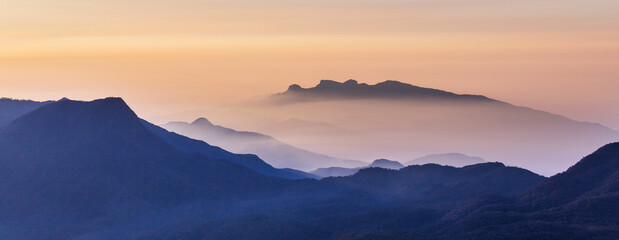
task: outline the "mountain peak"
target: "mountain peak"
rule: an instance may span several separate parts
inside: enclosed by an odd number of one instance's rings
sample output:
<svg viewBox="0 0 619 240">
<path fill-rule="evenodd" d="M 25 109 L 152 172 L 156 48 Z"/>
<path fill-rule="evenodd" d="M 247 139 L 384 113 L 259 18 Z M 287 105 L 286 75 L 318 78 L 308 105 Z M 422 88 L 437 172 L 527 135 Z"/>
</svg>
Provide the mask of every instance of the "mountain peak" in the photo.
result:
<svg viewBox="0 0 619 240">
<path fill-rule="evenodd" d="M 288 91 L 296 91 L 304 89 L 299 85 L 297 84 L 293 84 L 289 86 Z"/>
<path fill-rule="evenodd" d="M 376 159 L 378 160 L 374 160 L 368 167 L 375 167 L 391 169 L 399 169 L 405 167 L 399 162 L 386 159 Z"/>
<path fill-rule="evenodd" d="M 213 124 L 207 119 L 203 117 L 201 117 L 197 119 L 190 124 L 195 125 L 202 125 L 213 126 Z"/>
<path fill-rule="evenodd" d="M 346 81 L 342 84 L 347 85 L 358 85 L 358 82 L 357 81 L 353 79 L 350 79 Z"/>
<path fill-rule="evenodd" d="M 31 112 L 24 114 L 13 122 L 14 129 L 23 129 L 26 131 L 39 134 L 65 132 L 77 132 L 93 128 L 102 131 L 106 131 L 110 134 L 109 129 L 119 129 L 131 131 L 137 126 L 141 125 L 137 116 L 125 102 L 120 98 L 107 98 L 95 100 L 90 102 L 69 100 L 60 101 L 47 104 Z"/>
</svg>

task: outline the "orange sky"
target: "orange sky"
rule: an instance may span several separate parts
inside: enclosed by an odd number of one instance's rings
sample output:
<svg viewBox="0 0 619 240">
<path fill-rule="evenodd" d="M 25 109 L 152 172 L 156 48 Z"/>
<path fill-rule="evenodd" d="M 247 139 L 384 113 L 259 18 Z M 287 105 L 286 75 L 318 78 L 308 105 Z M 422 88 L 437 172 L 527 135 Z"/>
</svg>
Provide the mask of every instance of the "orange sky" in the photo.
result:
<svg viewBox="0 0 619 240">
<path fill-rule="evenodd" d="M 128 0 L 89 1 L 67 0 L 2 0 L 0 6 L 0 95 L 17 98 L 56 99 L 66 96 L 78 99 L 89 99 L 107 96 L 120 96 L 126 99 L 141 116 L 155 120 L 157 116 L 200 108 L 213 104 L 281 91 L 294 82 L 309 88 L 321 79 L 347 80 L 351 77 L 368 84 L 390 79 L 462 93 L 474 93 L 565 115 L 580 120 L 600 122 L 619 130 L 619 93 L 619 1 L 609 0 L 588 1 L 584 0 L 511 1 L 493 0 L 381 0 L 317 0 L 313 1 L 281 0 L 250 1 L 246 0 L 207 1 L 189 0 L 164 1 Z"/>
</svg>

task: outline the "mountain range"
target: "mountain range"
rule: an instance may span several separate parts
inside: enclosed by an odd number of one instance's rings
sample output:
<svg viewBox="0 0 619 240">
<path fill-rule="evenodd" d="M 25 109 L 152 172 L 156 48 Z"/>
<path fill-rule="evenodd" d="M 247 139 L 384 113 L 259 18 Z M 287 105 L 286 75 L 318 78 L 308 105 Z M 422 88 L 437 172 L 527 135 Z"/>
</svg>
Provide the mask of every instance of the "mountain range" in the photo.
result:
<svg viewBox="0 0 619 240">
<path fill-rule="evenodd" d="M 507 167 L 500 163 L 484 163 L 458 168 L 432 164 L 411 166 L 398 170 L 375 168 L 364 169 L 349 177 L 327 178 L 317 183 L 322 192 L 335 191 L 339 194 L 323 198 L 317 197 L 316 190 L 306 186 L 302 191 L 314 198 L 306 197 L 298 206 L 290 203 L 242 217 L 233 217 L 226 220 L 209 221 L 184 232 L 168 235 L 165 239 L 199 236 L 203 239 L 258 239 L 262 238 L 275 239 L 490 239 L 592 239 L 617 239 L 619 232 L 617 227 L 619 208 L 616 203 L 619 199 L 617 184 L 619 169 L 619 142 L 605 146 L 582 160 L 565 172 L 549 178 L 545 178 L 522 169 Z"/>
<path fill-rule="evenodd" d="M 517 236 L 521 239 L 618 239 L 619 208 L 616 203 L 619 199 L 619 143 L 608 144 L 583 159 L 563 173 L 547 178 L 521 168 L 509 167 L 497 162 L 480 163 L 464 167 L 454 167 L 431 164 L 409 166 L 398 170 L 373 167 L 362 169 L 352 176 L 315 179 L 293 180 L 271 176 L 253 169 L 246 158 L 229 153 L 209 153 L 216 147 L 166 131 L 142 120 L 118 97 L 86 102 L 66 100 L 49 103 L 18 117 L 7 125 L 0 127 L 0 179 L 0 238 L 5 239 L 377 239 L 508 239 Z"/>
<path fill-rule="evenodd" d="M 476 164 L 485 162 L 484 158 L 478 157 L 468 156 L 464 154 L 458 153 L 447 153 L 443 154 L 433 154 L 417 158 L 406 163 L 406 165 L 422 165 L 432 163 L 447 166 L 462 167 Z"/>
<path fill-rule="evenodd" d="M 483 163 L 486 161 L 479 157 L 473 157 L 458 153 L 448 153 L 446 154 L 434 154 L 418 158 L 415 159 L 406 163 L 407 166 L 412 165 L 436 164 L 446 166 L 461 167 Z M 337 167 L 319 168 L 310 172 L 312 174 L 322 178 L 329 177 L 339 177 L 352 175 L 364 168 L 378 167 L 388 169 L 400 169 L 404 167 L 400 162 L 383 159 L 378 159 L 371 163 L 371 164 L 364 167 L 352 168 Z"/>
<path fill-rule="evenodd" d="M 246 118 L 248 123 L 260 119 L 270 118 L 275 120 L 295 118 L 310 122 L 319 122 L 342 129 L 348 130 L 351 134 L 330 134 L 323 131 L 279 131 L 262 128 L 261 133 L 268 134 L 300 148 L 339 158 L 354 159 L 368 162 L 381 157 L 407 163 L 413 157 L 445 152 L 465 153 L 485 159 L 523 167 L 548 176 L 558 173 L 575 163 L 574 156 L 584 156 L 593 149 L 607 143 L 619 141 L 619 132 L 596 123 L 579 121 L 555 114 L 526 107 L 518 106 L 499 100 L 479 95 L 454 93 L 443 90 L 421 87 L 391 80 L 371 85 L 351 80 L 341 82 L 323 80 L 315 86 L 306 88 L 294 84 L 285 91 L 256 100 L 245 106 L 238 106 L 245 114 L 253 113 L 256 118 Z"/>
<path fill-rule="evenodd" d="M 420 87 L 396 81 L 390 80 L 371 85 L 364 83 L 359 83 L 355 80 L 351 79 L 342 83 L 331 80 L 321 80 L 319 84 L 311 88 L 303 88 L 297 84 L 290 85 L 287 91 L 270 96 L 268 100 L 274 103 L 283 104 L 297 102 L 342 100 L 361 99 L 393 99 L 400 100 L 404 99 L 423 100 L 439 100 L 462 101 L 471 101 L 494 102 L 495 100 L 479 95 L 458 94 L 436 89 Z"/>
<path fill-rule="evenodd" d="M 213 124 L 205 118 L 199 118 L 191 123 L 181 122 L 172 122 L 162 125 L 166 129 L 192 138 L 199 139 L 224 148 L 237 153 L 250 153 L 255 154 L 268 163 L 279 168 L 290 168 L 308 171 L 323 167 L 337 166 L 344 167 L 355 167 L 365 165 L 366 163 L 359 161 L 339 159 L 305 150 L 289 145 L 269 136 L 254 132 L 240 131 Z"/>
<path fill-rule="evenodd" d="M 396 170 L 404 167 L 400 162 L 384 159 L 377 159 L 370 164 L 364 167 L 352 168 L 337 167 L 319 168 L 315 170 L 310 172 L 312 174 L 322 178 L 327 177 L 337 177 L 348 176 L 352 175 L 365 168 L 375 168 L 394 169 Z"/>
</svg>

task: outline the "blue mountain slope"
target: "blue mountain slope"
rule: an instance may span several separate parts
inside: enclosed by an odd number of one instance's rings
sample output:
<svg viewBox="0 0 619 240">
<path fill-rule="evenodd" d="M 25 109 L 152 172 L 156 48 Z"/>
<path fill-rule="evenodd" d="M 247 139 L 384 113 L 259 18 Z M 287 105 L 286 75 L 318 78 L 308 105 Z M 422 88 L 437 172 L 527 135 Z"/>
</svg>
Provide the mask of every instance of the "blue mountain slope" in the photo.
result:
<svg viewBox="0 0 619 240">
<path fill-rule="evenodd" d="M 5 98 L 0 98 L 0 126 L 6 125 L 20 116 L 37 108 L 44 105 L 52 102 L 53 101 L 40 102 L 29 100 L 20 100 Z"/>
<path fill-rule="evenodd" d="M 143 125 L 156 135 L 171 145 L 184 152 L 191 153 L 199 153 L 211 158 L 223 159 L 248 168 L 264 175 L 290 179 L 317 178 L 314 175 L 293 169 L 277 169 L 263 161 L 258 156 L 251 154 L 234 154 L 215 146 L 212 146 L 202 141 L 192 139 L 166 130 L 155 125 L 142 120 Z"/>
<path fill-rule="evenodd" d="M 132 209 L 183 203 L 206 199 L 216 199 L 247 196 L 257 192 L 263 193 L 272 187 L 287 183 L 286 181 L 262 175 L 239 165 L 220 159 L 181 152 L 167 143 L 145 128 L 130 108 L 120 98 L 110 98 L 90 102 L 62 101 L 49 104 L 24 115 L 0 130 L 0 175 L 2 179 L 0 186 L 0 220 L 27 218 L 31 216 L 43 216 L 58 217 L 62 216 L 83 217 L 105 215 L 109 208 L 119 209 L 129 205 Z"/>
<path fill-rule="evenodd" d="M 266 163 L 256 156 L 251 154 L 234 154 L 215 146 L 213 146 L 201 141 L 191 139 L 165 130 L 144 120 L 141 120 L 142 124 L 149 130 L 169 144 L 182 151 L 188 153 L 198 153 L 207 156 L 207 157 L 229 161 L 251 169 L 265 175 L 289 179 L 316 178 L 311 174 L 292 169 L 276 169 Z M 55 102 L 51 101 L 40 102 L 28 100 L 19 100 L 4 98 L 0 100 L 0 127 L 18 118 L 24 114 L 32 111 L 42 106 Z M 71 101 L 70 99 L 63 98 L 58 102 Z"/>
</svg>

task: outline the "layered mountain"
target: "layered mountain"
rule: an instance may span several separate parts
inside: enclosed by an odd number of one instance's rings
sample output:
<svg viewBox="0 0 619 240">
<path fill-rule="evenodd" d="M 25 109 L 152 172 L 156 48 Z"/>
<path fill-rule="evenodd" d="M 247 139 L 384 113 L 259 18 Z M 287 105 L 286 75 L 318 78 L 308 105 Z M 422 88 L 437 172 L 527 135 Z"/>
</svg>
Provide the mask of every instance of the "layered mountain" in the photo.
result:
<svg viewBox="0 0 619 240">
<path fill-rule="evenodd" d="M 272 135 L 292 145 L 331 156 L 366 161 L 379 158 L 385 158 L 406 162 L 410 161 L 410 156 L 423 156 L 440 152 L 461 152 L 510 165 L 523 167 L 550 177 L 576 163 L 574 156 L 585 156 L 594 149 L 609 142 L 619 141 L 619 132 L 596 123 L 578 121 L 562 116 L 525 107 L 517 106 L 498 100 L 478 95 L 460 94 L 437 89 L 426 88 L 395 81 L 387 81 L 371 85 L 353 81 L 339 82 L 324 80 L 314 87 L 303 88 L 293 84 L 287 91 L 254 101 L 248 106 L 237 106 L 245 112 L 253 114 L 262 119 L 269 117 L 275 120 L 295 118 L 324 123 L 348 130 L 355 134 L 332 134 L 322 131 L 289 132 L 266 129 L 263 133 Z"/>
<path fill-rule="evenodd" d="M 371 193 L 377 196 L 405 198 L 410 200 L 431 201 L 438 199 L 442 201 L 450 201 L 476 197 L 482 194 L 499 194 L 510 196 L 519 194 L 545 179 L 541 176 L 524 169 L 513 167 L 508 167 L 501 163 L 496 162 L 492 163 L 484 163 L 458 168 L 433 164 L 408 166 L 399 170 L 380 168 L 366 168 L 349 177 L 341 178 L 328 178 L 323 181 L 342 184 Z"/>
<path fill-rule="evenodd" d="M 353 176 L 292 181 L 257 173 L 265 165 L 251 155 L 235 155 L 200 141 L 169 132 L 142 120 L 118 97 L 86 102 L 65 100 L 47 104 L 23 115 L 0 129 L 0 230 L 0 238 L 7 239 L 374 239 L 501 239 L 517 237 L 521 239 L 617 239 L 619 184 L 619 143 L 606 145 L 562 173 L 550 178 L 543 177 L 527 170 L 494 162 L 483 163 L 462 167 L 454 167 L 431 164 L 409 166 L 398 170 L 375 167 L 361 169 Z M 374 166 L 399 167 L 396 162 L 378 160 Z"/>
<path fill-rule="evenodd" d="M 281 169 L 277 169 L 265 162 L 257 156 L 253 154 L 234 154 L 216 146 L 211 145 L 205 142 L 199 140 L 195 140 L 172 132 L 169 132 L 162 128 L 141 119 L 144 126 L 160 138 L 181 151 L 188 153 L 198 153 L 210 158 L 223 159 L 248 168 L 264 175 L 288 179 L 293 179 L 316 178 L 317 176 L 301 171 L 287 168 Z M 24 114 L 34 110 L 41 106 L 46 105 L 57 101 L 48 101 L 40 102 L 29 100 L 21 100 L 4 98 L 0 100 L 0 113 L 4 113 L 4 119 L 14 120 Z M 62 98 L 57 102 L 68 101 L 72 101 L 67 98 Z"/>
<path fill-rule="evenodd" d="M 348 176 L 352 175 L 365 168 L 377 168 L 392 169 L 396 170 L 404 167 L 400 162 L 384 159 L 377 159 L 370 164 L 364 167 L 354 168 L 333 167 L 323 168 L 319 168 L 310 172 L 312 174 L 322 178 L 329 177 L 337 177 Z"/>
<path fill-rule="evenodd" d="M 458 153 L 448 153 L 446 154 L 433 154 L 418 158 L 406 163 L 406 165 L 415 165 L 436 164 L 446 166 L 461 167 L 483 163 L 486 161 L 478 157 L 473 157 Z M 404 167 L 400 162 L 384 159 L 377 159 L 369 165 L 364 167 L 356 168 L 331 167 L 327 168 L 319 168 L 310 172 L 310 173 L 322 178 L 327 177 L 337 177 L 353 175 L 363 168 L 368 168 L 375 167 L 389 169 L 400 169 Z"/>
<path fill-rule="evenodd" d="M 521 239 L 617 239 L 619 232 L 617 228 L 619 209 L 616 203 L 619 199 L 618 177 L 619 167 L 619 143 L 613 143 L 584 158 L 565 172 L 549 178 L 545 178 L 525 170 L 496 163 L 484 163 L 458 168 L 433 164 L 409 166 L 398 171 L 378 168 L 364 169 L 351 177 L 327 178 L 317 183 L 321 189 L 334 189 L 340 194 L 305 202 L 300 206 L 281 205 L 285 209 L 275 210 L 269 214 L 260 214 L 249 217 L 231 218 L 221 222 L 201 225 L 193 230 L 173 235 L 169 239 L 191 236 L 201 236 L 205 239 L 232 238 L 258 239 L 264 237 L 271 239 L 284 239 L 294 237 L 302 239 L 512 239 L 516 236 Z M 269 231 L 253 228 L 240 231 L 241 227 L 265 222 L 279 228 Z M 220 224 L 225 225 L 224 231 L 215 231 Z M 303 189 L 316 197 L 311 187 Z"/>
<path fill-rule="evenodd" d="M 546 178 L 526 170 L 512 167 L 507 167 L 499 163 L 484 163 L 462 168 L 457 168 L 432 164 L 420 166 L 411 166 L 398 170 L 378 168 L 366 168 L 349 177 L 327 178 L 317 182 L 306 182 L 291 189 L 288 197 L 273 201 L 255 203 L 248 214 L 209 221 L 205 221 L 192 228 L 166 235 L 166 239 L 198 238 L 203 239 L 349 239 L 353 236 L 392 236 L 392 232 L 402 233 L 414 239 L 433 239 L 426 234 L 411 231 L 433 225 L 447 212 L 465 202 L 486 194 L 505 196 L 515 196 L 530 188 Z M 163 235 L 154 234 L 146 238 L 157 238 Z M 389 237 L 378 239 L 395 239 Z"/>
<path fill-rule="evenodd" d="M 199 200 L 249 196 L 254 194 L 268 192 L 271 187 L 281 185 L 286 181 L 265 176 L 226 160 L 181 152 L 148 130 L 121 98 L 108 98 L 91 102 L 63 101 L 48 104 L 22 116 L 0 130 L 0 175 L 2 179 L 0 186 L 0 218 L 2 222 L 27 223 L 37 224 L 55 219 L 60 222 L 81 219 L 91 219 L 125 210 L 132 211 L 192 202 Z"/>
<path fill-rule="evenodd" d="M 211 145 L 203 141 L 192 139 L 166 130 L 160 127 L 143 120 L 142 122 L 146 128 L 165 141 L 179 150 L 188 153 L 198 153 L 210 158 L 221 159 L 243 166 L 257 172 L 265 175 L 288 179 L 318 178 L 317 176 L 301 171 L 289 168 L 278 169 L 265 162 L 254 154 L 235 154 L 225 150 L 217 146 Z"/>
<path fill-rule="evenodd" d="M 417 158 L 413 160 L 406 163 L 406 165 L 421 165 L 433 163 L 436 164 L 448 166 L 461 167 L 485 162 L 484 158 L 478 157 L 468 156 L 464 154 L 458 153 L 446 153 L 444 154 L 433 154 Z"/>
<path fill-rule="evenodd" d="M 168 130 L 193 138 L 202 140 L 236 153 L 250 153 L 255 154 L 268 163 L 279 168 L 290 168 L 303 170 L 307 171 L 321 167 L 330 166 L 355 167 L 365 165 L 366 163 L 358 161 L 339 159 L 305 150 L 289 145 L 269 136 L 254 132 L 240 131 L 213 124 L 205 118 L 200 118 L 191 123 L 181 122 L 171 122 L 162 126 Z"/>
<path fill-rule="evenodd" d="M 46 104 L 51 103 L 51 101 L 41 102 L 29 100 L 21 100 L 6 98 L 0 98 L 0 126 L 6 125 L 20 116 L 37 108 Z"/>
</svg>

